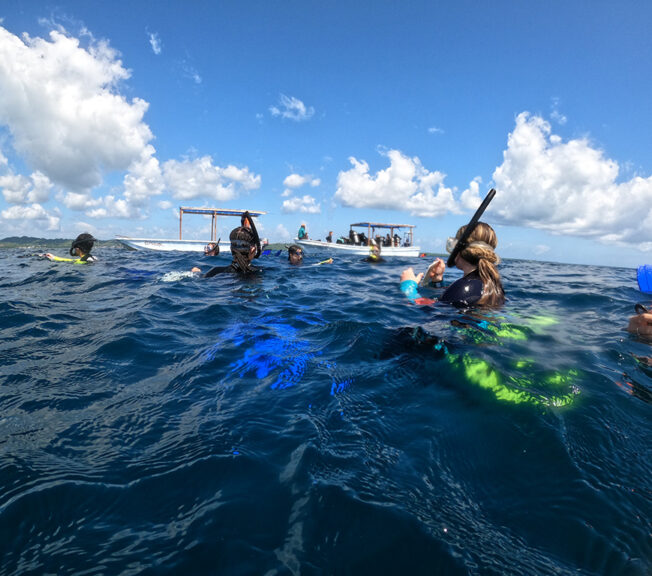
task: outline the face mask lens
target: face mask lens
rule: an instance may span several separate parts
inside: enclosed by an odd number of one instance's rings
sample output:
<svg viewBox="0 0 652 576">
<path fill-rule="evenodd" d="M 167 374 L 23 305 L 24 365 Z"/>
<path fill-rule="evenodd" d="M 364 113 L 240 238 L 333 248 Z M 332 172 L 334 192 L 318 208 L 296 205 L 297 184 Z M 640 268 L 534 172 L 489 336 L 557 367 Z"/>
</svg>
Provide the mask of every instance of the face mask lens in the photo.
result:
<svg viewBox="0 0 652 576">
<path fill-rule="evenodd" d="M 452 237 L 447 238 L 446 247 L 446 251 L 450 254 L 452 253 L 455 248 L 457 244 L 457 239 Z"/>
</svg>

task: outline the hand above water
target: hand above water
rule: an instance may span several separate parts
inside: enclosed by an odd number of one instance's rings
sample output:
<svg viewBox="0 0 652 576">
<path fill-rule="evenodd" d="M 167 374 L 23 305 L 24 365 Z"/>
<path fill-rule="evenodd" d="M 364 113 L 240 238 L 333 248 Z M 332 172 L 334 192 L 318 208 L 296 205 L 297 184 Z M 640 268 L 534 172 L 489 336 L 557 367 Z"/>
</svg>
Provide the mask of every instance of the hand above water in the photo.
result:
<svg viewBox="0 0 652 576">
<path fill-rule="evenodd" d="M 442 281 L 446 266 L 445 262 L 441 258 L 436 258 L 431 264 L 428 269 L 425 275 L 424 281 L 437 283 Z"/>
<path fill-rule="evenodd" d="M 652 313 L 648 312 L 646 313 L 638 314 L 630 318 L 628 327 L 628 331 L 637 334 L 637 335 L 652 338 Z"/>
<path fill-rule="evenodd" d="M 411 267 L 404 270 L 401 274 L 400 280 L 401 282 L 409 280 L 415 281 L 418 285 L 423 276 L 423 272 L 415 276 L 414 271 L 412 267 Z"/>
</svg>

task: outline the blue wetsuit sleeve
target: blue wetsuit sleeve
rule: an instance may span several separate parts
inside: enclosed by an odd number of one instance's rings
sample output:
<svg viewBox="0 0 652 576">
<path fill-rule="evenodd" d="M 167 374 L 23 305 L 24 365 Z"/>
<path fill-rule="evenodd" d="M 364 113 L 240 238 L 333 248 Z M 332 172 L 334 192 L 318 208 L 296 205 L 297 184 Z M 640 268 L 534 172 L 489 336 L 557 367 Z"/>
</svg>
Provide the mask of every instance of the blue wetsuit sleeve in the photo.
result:
<svg viewBox="0 0 652 576">
<path fill-rule="evenodd" d="M 417 282 L 413 280 L 403 280 L 400 285 L 400 289 L 404 294 L 407 298 L 413 302 L 422 296 L 418 292 L 417 286 Z"/>
</svg>

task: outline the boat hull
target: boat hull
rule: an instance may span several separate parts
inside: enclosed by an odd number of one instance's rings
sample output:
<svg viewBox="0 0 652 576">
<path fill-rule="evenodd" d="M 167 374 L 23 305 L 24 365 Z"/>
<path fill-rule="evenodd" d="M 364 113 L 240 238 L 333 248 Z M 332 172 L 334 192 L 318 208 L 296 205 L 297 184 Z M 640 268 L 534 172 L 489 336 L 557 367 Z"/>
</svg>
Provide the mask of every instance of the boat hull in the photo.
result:
<svg viewBox="0 0 652 576">
<path fill-rule="evenodd" d="M 295 239 L 295 243 L 307 248 L 341 254 L 362 255 L 369 255 L 369 247 L 364 245 L 358 245 L 331 243 L 317 240 L 303 240 Z M 419 246 L 403 247 L 381 247 L 381 254 L 382 258 L 391 257 L 417 258 L 421 254 Z"/>
<path fill-rule="evenodd" d="M 212 241 L 208 240 L 183 240 L 161 239 L 135 238 L 117 236 L 115 239 L 128 248 L 135 250 L 169 251 L 184 252 L 196 252 L 203 253 L 206 245 Z M 219 242 L 220 251 L 230 251 L 230 243 Z"/>
</svg>

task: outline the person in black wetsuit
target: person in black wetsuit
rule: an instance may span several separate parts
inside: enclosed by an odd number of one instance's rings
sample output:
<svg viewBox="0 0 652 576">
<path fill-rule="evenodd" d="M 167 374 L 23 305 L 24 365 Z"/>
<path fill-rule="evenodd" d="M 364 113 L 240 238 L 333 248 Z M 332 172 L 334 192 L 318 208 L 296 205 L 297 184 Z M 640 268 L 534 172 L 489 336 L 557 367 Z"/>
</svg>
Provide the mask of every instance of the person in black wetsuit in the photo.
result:
<svg viewBox="0 0 652 576">
<path fill-rule="evenodd" d="M 375 263 L 380 263 L 385 261 L 381 256 L 381 249 L 380 244 L 376 243 L 378 244 L 373 244 L 369 246 L 369 255 L 363 259 L 364 262 Z"/>
<path fill-rule="evenodd" d="M 253 219 L 247 211 L 242 216 L 241 225 L 231 231 L 230 238 L 232 258 L 232 262 L 227 266 L 220 266 L 212 268 L 203 276 L 209 278 L 221 273 L 235 273 L 244 276 L 258 273 L 261 269 L 251 265 L 252 260 L 261 256 L 261 244 Z M 193 268 L 191 272 L 200 272 L 200 268 Z"/>
<path fill-rule="evenodd" d="M 465 308 L 477 305 L 484 306 L 498 306 L 504 303 L 505 295 L 500 276 L 496 266 L 501 260 L 495 252 L 497 240 L 494 230 L 486 223 L 478 222 L 462 246 L 457 246 L 457 242 L 464 234 L 466 226 L 461 227 L 454 238 L 449 238 L 446 247 L 448 252 L 456 254 L 453 264 L 464 272 L 464 276 L 446 288 L 439 301 L 453 304 L 455 307 Z M 442 281 L 446 264 L 440 259 L 436 259 L 424 274 L 415 275 L 412 268 L 405 269 L 401 275 L 401 289 L 410 300 L 419 303 L 433 303 L 433 300 L 421 298 L 417 286 L 436 285 Z"/>
</svg>

